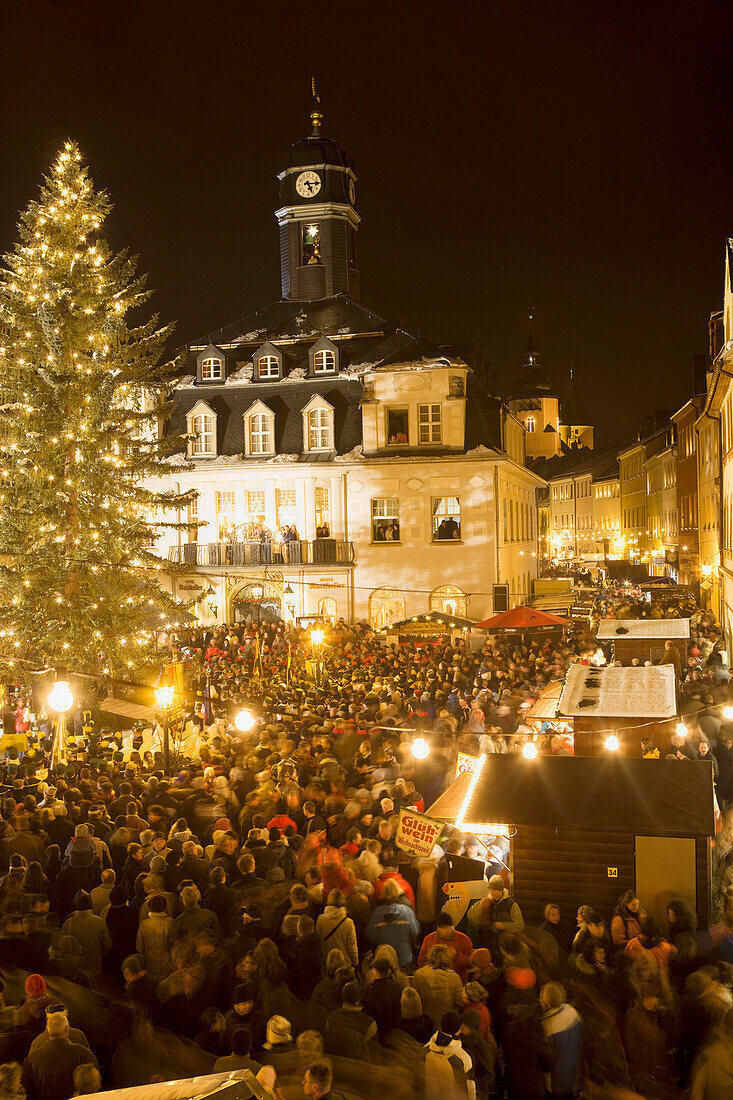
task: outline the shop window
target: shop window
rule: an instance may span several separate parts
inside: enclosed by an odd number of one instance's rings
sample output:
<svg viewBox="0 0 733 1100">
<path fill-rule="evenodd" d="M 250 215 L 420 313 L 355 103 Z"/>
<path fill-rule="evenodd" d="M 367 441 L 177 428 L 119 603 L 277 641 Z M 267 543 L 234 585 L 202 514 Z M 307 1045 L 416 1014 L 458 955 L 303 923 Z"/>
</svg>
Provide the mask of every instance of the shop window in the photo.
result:
<svg viewBox="0 0 733 1100">
<path fill-rule="evenodd" d="M 309 224 L 302 227 L 302 246 L 301 253 L 303 266 L 316 265 L 322 265 L 321 246 L 321 233 L 319 224 Z"/>
<path fill-rule="evenodd" d="M 387 408 L 387 442 L 389 446 L 406 445 L 409 441 L 409 418 L 407 407 Z"/>
<path fill-rule="evenodd" d="M 405 619 L 405 595 L 395 588 L 384 586 L 373 591 L 369 598 L 369 617 L 372 628 L 377 631 L 389 628 L 394 622 L 400 622 Z"/>
<path fill-rule="evenodd" d="M 418 409 L 418 418 L 419 440 L 420 444 L 440 443 L 442 439 L 441 404 L 419 404 Z"/>
<path fill-rule="evenodd" d="M 264 489 L 257 489 L 255 490 L 247 490 L 246 495 L 247 517 L 247 523 L 249 528 L 263 528 L 265 525 L 266 511 L 266 494 Z"/>
<path fill-rule="evenodd" d="M 448 541 L 460 539 L 461 533 L 460 499 L 456 497 L 438 497 L 432 499 L 432 535 L 433 541 Z"/>
<path fill-rule="evenodd" d="M 458 617 L 465 618 L 467 614 L 467 597 L 463 591 L 454 586 L 447 585 L 435 589 L 430 597 L 430 609 Z"/>
<path fill-rule="evenodd" d="M 400 542 L 399 498 L 376 498 L 371 501 L 372 511 L 372 542 Z"/>
</svg>

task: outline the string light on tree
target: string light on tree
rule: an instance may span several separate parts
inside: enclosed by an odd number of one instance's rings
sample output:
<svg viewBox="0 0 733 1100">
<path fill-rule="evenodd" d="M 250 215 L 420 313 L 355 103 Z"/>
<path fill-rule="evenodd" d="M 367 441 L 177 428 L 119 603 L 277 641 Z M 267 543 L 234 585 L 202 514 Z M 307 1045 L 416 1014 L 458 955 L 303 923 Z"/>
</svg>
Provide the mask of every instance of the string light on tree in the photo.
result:
<svg viewBox="0 0 733 1100">
<path fill-rule="evenodd" d="M 4 257 L 0 279 L 0 311 L 3 321 L 0 379 L 4 397 L 2 433 L 4 484 L 13 490 L 4 494 L 0 550 L 5 567 L 0 579 L 0 607 L 4 621 L 13 623 L 20 649 L 47 663 L 90 671 L 130 667 L 130 654 L 121 638 L 146 636 L 150 644 L 135 646 L 135 664 L 156 660 L 150 616 L 160 611 L 166 618 L 177 604 L 160 586 L 162 562 L 149 550 L 158 529 L 172 523 L 191 495 L 157 494 L 144 488 L 151 478 L 165 479 L 172 469 L 166 458 L 170 441 L 157 437 L 157 426 L 174 365 L 160 362 L 169 329 L 139 315 L 149 295 L 129 253 L 113 254 L 100 232 L 111 207 L 107 195 L 94 189 L 77 147 L 68 141 L 56 159 L 36 198 L 21 215 L 15 249 Z M 136 310 L 135 324 L 128 325 L 127 314 Z"/>
</svg>

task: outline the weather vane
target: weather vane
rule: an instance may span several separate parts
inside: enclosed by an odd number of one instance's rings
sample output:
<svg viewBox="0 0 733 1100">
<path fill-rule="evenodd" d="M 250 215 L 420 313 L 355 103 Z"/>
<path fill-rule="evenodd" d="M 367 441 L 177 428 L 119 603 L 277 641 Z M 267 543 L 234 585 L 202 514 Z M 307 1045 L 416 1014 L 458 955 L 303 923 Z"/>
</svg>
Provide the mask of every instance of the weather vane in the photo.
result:
<svg viewBox="0 0 733 1100">
<path fill-rule="evenodd" d="M 311 81 L 312 94 L 314 105 L 310 114 L 310 118 L 313 125 L 312 137 L 316 137 L 320 135 L 320 128 L 323 120 L 323 116 L 319 109 L 320 105 L 320 98 L 316 90 L 316 81 L 315 76 L 312 76 Z"/>
</svg>

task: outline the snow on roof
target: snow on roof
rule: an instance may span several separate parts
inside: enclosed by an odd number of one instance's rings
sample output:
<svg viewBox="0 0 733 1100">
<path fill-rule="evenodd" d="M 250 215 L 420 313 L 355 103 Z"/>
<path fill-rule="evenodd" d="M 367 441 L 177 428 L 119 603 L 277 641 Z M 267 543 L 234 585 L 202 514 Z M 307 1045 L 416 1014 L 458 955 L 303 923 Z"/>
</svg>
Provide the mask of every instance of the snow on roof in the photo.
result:
<svg viewBox="0 0 733 1100">
<path fill-rule="evenodd" d="M 600 668 L 577 663 L 569 668 L 557 711 L 567 717 L 636 717 L 666 719 L 676 715 L 675 672 L 673 665 L 630 667 L 609 666 Z"/>
<path fill-rule="evenodd" d="M 607 618 L 600 621 L 597 635 L 597 639 L 686 639 L 690 637 L 690 622 L 689 618 L 655 620 L 651 619 L 617 619 Z"/>
</svg>

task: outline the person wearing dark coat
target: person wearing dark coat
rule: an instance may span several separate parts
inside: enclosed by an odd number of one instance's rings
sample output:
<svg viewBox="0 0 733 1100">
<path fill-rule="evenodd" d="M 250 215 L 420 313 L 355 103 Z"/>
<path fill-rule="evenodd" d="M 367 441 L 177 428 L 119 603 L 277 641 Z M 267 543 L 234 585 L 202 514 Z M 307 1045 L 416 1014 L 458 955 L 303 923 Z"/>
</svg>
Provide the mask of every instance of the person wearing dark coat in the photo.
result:
<svg viewBox="0 0 733 1100">
<path fill-rule="evenodd" d="M 97 1059 L 88 1047 L 69 1041 L 69 1019 L 63 1012 L 51 1013 L 47 1020 L 48 1041 L 39 1048 L 29 1053 L 23 1064 L 22 1080 L 28 1100 L 69 1100 L 75 1089 L 73 1075 L 77 1066 L 90 1063 L 98 1069 Z"/>
<path fill-rule="evenodd" d="M 189 934 L 204 930 L 209 930 L 216 933 L 220 931 L 219 921 L 215 913 L 200 906 L 201 894 L 196 886 L 188 886 L 181 890 L 180 899 L 183 909 L 182 913 L 175 919 L 171 928 L 171 942 Z"/>
<path fill-rule="evenodd" d="M 315 931 L 314 921 L 309 916 L 299 917 L 298 928 L 298 938 L 296 944 L 295 964 L 291 972 L 291 985 L 295 994 L 305 1000 L 310 998 L 323 973 L 323 947 L 321 939 Z"/>
<path fill-rule="evenodd" d="M 103 916 L 110 934 L 112 946 L 106 957 L 106 969 L 116 980 L 119 976 L 123 960 L 136 952 L 136 940 L 139 923 L 138 914 L 129 904 L 124 887 L 115 885 L 110 892 L 109 905 L 104 912 Z"/>
<path fill-rule="evenodd" d="M 545 1096 L 545 1074 L 551 1072 L 553 1065 L 553 1056 L 540 1024 L 540 1006 L 534 993 L 520 994 L 507 1009 L 506 1020 L 500 1037 L 504 1058 L 504 1081 L 507 1094 L 513 1100 L 534 1100 Z"/>
<path fill-rule="evenodd" d="M 89 892 L 101 883 L 102 867 L 89 840 L 88 846 L 76 848 L 64 862 L 56 880 L 56 900 L 58 912 L 64 917 L 73 907 L 73 900 L 79 890 Z"/>
<path fill-rule="evenodd" d="M 371 984 L 363 999 L 363 1010 L 375 1020 L 380 1038 L 396 1025 L 401 1015 L 401 1000 L 402 988 L 391 975 L 389 963 L 384 959 L 377 959 L 370 972 Z"/>
<path fill-rule="evenodd" d="M 290 881 L 294 877 L 296 865 L 296 860 L 293 851 L 283 839 L 280 830 L 274 827 L 269 830 L 269 842 L 265 848 L 261 863 L 262 873 L 266 875 L 272 867 L 278 867 L 282 869 L 286 881 Z"/>
</svg>

